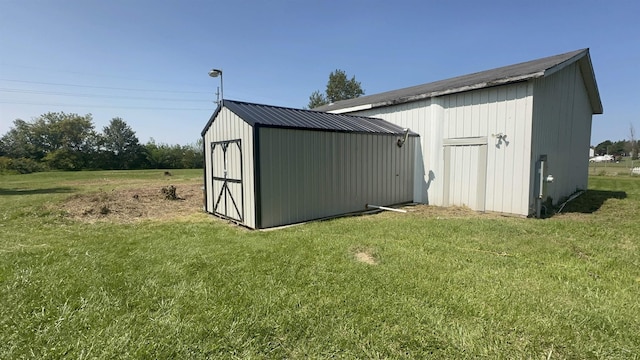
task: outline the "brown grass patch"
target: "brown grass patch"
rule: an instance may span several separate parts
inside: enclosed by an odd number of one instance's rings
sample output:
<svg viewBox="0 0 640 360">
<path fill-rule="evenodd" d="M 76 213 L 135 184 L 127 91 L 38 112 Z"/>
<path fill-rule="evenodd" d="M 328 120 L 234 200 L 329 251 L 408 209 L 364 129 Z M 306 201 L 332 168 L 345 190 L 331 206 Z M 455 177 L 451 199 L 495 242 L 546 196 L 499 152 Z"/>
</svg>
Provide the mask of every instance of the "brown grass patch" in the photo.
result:
<svg viewBox="0 0 640 360">
<path fill-rule="evenodd" d="M 481 212 L 473 210 L 467 207 L 461 206 L 442 207 L 422 204 L 417 204 L 413 205 L 408 205 L 401 208 L 407 211 L 408 214 L 412 214 L 427 218 L 444 219 L 472 218 L 476 218 L 480 217 L 484 218 L 495 217 L 523 217 L 519 215 L 493 212 Z"/>
<path fill-rule="evenodd" d="M 457 218 L 464 217 L 471 217 L 480 216 L 481 213 L 474 211 L 469 208 L 465 207 L 451 206 L 453 207 L 443 207 L 424 205 L 413 205 L 402 208 L 409 213 L 420 215 L 427 217 Z"/>
<path fill-rule="evenodd" d="M 69 217 L 86 222 L 107 221 L 126 223 L 149 219 L 167 220 L 186 217 L 202 212 L 203 198 L 201 184 L 182 184 L 175 186 L 178 200 L 168 200 L 162 191 L 163 185 L 156 184 L 141 188 L 116 189 L 85 194 L 78 194 L 70 197 L 62 205 L 62 210 L 66 212 Z"/>
<path fill-rule="evenodd" d="M 355 255 L 356 260 L 370 265 L 376 265 L 378 264 L 374 257 L 370 254 L 366 252 L 357 252 Z"/>
<path fill-rule="evenodd" d="M 355 260 L 369 265 L 378 265 L 379 261 L 376 256 L 374 249 L 366 246 L 354 246 L 349 249 L 349 251 L 352 255 Z"/>
</svg>

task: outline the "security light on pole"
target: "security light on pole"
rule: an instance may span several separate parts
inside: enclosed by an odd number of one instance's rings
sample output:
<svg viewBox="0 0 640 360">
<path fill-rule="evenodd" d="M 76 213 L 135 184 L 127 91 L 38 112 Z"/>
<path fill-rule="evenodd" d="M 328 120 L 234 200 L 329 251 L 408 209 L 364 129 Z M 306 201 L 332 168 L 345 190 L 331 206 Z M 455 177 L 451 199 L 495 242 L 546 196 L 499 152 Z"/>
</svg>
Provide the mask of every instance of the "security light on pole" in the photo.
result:
<svg viewBox="0 0 640 360">
<path fill-rule="evenodd" d="M 222 70 L 218 69 L 211 69 L 208 73 L 210 77 L 215 77 L 213 78 L 220 76 L 220 95 L 219 104 L 221 104 L 223 99 L 224 99 L 223 90 L 223 75 Z"/>
</svg>

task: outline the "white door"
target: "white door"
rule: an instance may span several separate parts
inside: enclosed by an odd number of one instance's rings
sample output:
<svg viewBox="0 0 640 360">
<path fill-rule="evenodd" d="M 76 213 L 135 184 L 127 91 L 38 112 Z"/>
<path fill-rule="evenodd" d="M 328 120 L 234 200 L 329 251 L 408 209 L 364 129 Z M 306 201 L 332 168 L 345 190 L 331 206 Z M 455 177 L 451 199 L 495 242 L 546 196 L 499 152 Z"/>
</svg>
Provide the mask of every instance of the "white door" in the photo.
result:
<svg viewBox="0 0 640 360">
<path fill-rule="evenodd" d="M 444 144 L 444 206 L 465 206 L 477 211 L 485 211 L 487 156 L 487 142 L 486 137 L 475 137 L 473 138 L 467 138 L 445 139 Z"/>
</svg>

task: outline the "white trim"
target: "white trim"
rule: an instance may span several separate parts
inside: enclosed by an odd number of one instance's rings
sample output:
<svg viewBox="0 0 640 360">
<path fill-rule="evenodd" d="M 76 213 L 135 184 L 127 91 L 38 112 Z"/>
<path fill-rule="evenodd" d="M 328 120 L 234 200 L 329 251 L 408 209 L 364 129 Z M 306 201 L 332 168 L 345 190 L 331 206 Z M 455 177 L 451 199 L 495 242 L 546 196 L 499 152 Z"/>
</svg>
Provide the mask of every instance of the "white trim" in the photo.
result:
<svg viewBox="0 0 640 360">
<path fill-rule="evenodd" d="M 487 145 L 488 141 L 486 136 L 482 136 L 478 137 L 474 137 L 456 138 L 443 139 L 443 146 L 458 146 L 481 145 Z"/>
<path fill-rule="evenodd" d="M 549 68 L 544 71 L 544 77 L 550 76 L 551 75 L 565 68 L 570 65 L 579 60 L 587 54 L 587 51 L 585 50 L 576 55 L 569 59 L 561 63 Z"/>
<path fill-rule="evenodd" d="M 363 110 L 367 110 L 372 108 L 372 104 L 364 104 L 366 105 L 361 105 L 347 108 L 332 110 L 326 112 L 331 113 L 338 114 L 345 113 L 359 111 Z"/>
</svg>

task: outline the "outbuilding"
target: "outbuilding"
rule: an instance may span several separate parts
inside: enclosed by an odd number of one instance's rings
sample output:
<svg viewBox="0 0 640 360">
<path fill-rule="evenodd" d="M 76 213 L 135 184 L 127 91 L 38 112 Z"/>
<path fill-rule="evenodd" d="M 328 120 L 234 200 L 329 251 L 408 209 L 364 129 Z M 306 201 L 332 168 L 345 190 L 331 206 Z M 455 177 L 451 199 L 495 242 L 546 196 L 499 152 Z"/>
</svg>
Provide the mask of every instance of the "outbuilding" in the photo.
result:
<svg viewBox="0 0 640 360">
<path fill-rule="evenodd" d="M 330 217 L 366 210 L 367 205 L 389 206 L 413 201 L 415 149 L 418 142 L 418 135 L 381 119 L 270 106 L 223 99 L 202 132 L 205 159 L 204 172 L 205 194 L 205 211 L 253 229 L 266 228 Z"/>
<path fill-rule="evenodd" d="M 409 128 L 420 135 L 420 142 L 416 148 L 416 168 L 413 201 L 440 206 L 466 206 L 479 211 L 489 211 L 527 216 L 544 214 L 544 204 L 556 203 L 576 192 L 587 188 L 588 172 L 588 151 L 590 144 L 592 115 L 604 113 L 588 48 L 567 53 L 449 79 L 334 103 L 314 109 L 339 114 L 348 114 L 381 118 L 404 128 Z"/>
</svg>

